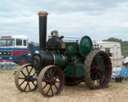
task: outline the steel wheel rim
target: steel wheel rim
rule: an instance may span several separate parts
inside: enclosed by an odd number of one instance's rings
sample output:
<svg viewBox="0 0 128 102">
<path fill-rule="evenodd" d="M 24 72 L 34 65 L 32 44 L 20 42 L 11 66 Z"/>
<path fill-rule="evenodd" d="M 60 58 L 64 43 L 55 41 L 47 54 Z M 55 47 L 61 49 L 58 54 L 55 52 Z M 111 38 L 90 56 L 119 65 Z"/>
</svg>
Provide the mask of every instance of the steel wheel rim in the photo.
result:
<svg viewBox="0 0 128 102">
<path fill-rule="evenodd" d="M 38 81 L 38 86 L 39 90 L 41 93 L 43 95 L 47 97 L 51 97 L 55 95 L 57 95 L 63 90 L 64 84 L 64 77 L 63 73 L 60 69 L 53 65 L 54 66 L 50 65 L 52 66 L 47 66 L 43 69 L 45 70 L 42 70 L 39 76 Z"/>
</svg>

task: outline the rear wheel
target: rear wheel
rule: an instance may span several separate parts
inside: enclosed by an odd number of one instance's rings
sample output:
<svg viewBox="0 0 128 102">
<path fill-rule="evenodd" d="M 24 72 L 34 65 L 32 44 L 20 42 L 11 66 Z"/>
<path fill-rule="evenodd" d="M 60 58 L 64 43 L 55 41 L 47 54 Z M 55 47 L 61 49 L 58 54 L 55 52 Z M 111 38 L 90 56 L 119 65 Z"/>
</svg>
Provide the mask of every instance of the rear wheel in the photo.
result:
<svg viewBox="0 0 128 102">
<path fill-rule="evenodd" d="M 38 79 L 38 86 L 39 90 L 41 93 L 43 95 L 47 97 L 51 97 L 58 94 L 63 90 L 64 86 L 64 74 L 62 70 L 56 66 L 54 65 L 49 65 L 45 67 L 44 67 L 40 73 Z"/>
<path fill-rule="evenodd" d="M 109 82 L 111 78 L 112 68 L 111 61 L 109 57 L 104 51 L 95 50 L 91 52 L 90 53 L 86 58 L 85 61 L 85 70 L 86 68 L 85 79 L 86 83 L 89 88 L 94 89 L 104 88 L 107 87 Z"/>
</svg>

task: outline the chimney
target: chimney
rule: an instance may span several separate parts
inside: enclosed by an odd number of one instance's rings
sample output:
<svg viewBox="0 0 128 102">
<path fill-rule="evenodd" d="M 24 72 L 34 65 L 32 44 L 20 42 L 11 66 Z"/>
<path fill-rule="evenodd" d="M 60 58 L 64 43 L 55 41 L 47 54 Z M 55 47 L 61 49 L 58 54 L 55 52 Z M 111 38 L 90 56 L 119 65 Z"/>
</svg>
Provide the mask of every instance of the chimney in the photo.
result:
<svg viewBox="0 0 128 102">
<path fill-rule="evenodd" d="M 45 50 L 46 49 L 46 45 L 47 33 L 47 17 L 48 13 L 44 11 L 41 11 L 38 13 L 39 17 L 39 44 L 40 50 Z"/>
</svg>

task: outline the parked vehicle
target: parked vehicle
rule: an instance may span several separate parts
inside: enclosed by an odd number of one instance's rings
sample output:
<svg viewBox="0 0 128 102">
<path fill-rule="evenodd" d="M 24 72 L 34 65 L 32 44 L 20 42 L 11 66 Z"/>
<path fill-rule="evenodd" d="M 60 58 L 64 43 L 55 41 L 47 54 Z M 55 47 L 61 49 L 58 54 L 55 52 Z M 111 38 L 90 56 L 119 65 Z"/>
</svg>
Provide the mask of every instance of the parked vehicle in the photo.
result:
<svg viewBox="0 0 128 102">
<path fill-rule="evenodd" d="M 120 82 L 124 79 L 120 76 L 121 67 L 116 68 L 116 67 L 112 69 L 112 80 L 115 80 L 116 82 Z"/>
<path fill-rule="evenodd" d="M 124 67 L 126 66 L 123 67 L 113 68 L 112 73 L 112 80 L 115 80 L 117 82 L 122 82 L 122 80 L 126 79 L 124 80 L 128 79 L 128 67 Z"/>
<path fill-rule="evenodd" d="M 28 61 L 31 61 L 31 53 L 28 48 L 28 38 L 26 36 L 20 35 L 17 35 L 13 36 L 1 36 L 0 39 L 0 68 L 13 68 L 13 64 L 15 68 L 16 63 L 17 64 L 21 64 L 20 65 L 30 62 Z"/>
</svg>

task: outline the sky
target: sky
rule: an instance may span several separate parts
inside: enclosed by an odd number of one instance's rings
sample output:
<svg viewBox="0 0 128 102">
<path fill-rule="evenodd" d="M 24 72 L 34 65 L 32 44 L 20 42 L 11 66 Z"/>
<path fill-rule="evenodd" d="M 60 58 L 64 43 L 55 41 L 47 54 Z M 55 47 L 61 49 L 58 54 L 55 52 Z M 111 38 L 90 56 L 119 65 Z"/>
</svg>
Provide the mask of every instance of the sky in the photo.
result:
<svg viewBox="0 0 128 102">
<path fill-rule="evenodd" d="M 38 25 L 38 15 L 37 15 L 39 11 L 44 10 L 48 12 L 49 13 L 48 18 L 48 36 L 52 30 L 58 30 L 61 36 L 62 35 L 63 35 L 67 37 L 75 37 L 80 38 L 85 35 L 89 35 L 92 39 L 97 40 L 101 40 L 106 39 L 110 37 L 116 37 L 123 40 L 128 40 L 128 0 L 62 0 L 11 0 L 1 0 L 0 7 L 0 35 L 24 35 L 28 36 L 30 41 L 38 42 L 39 37 L 38 34 L 39 30 Z"/>
</svg>

